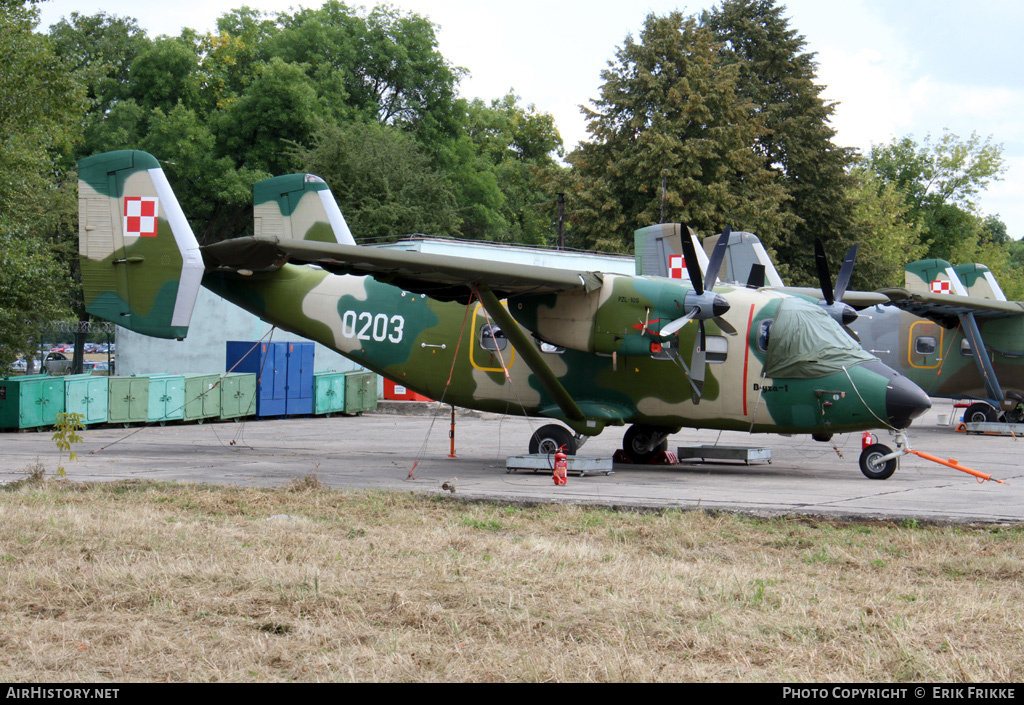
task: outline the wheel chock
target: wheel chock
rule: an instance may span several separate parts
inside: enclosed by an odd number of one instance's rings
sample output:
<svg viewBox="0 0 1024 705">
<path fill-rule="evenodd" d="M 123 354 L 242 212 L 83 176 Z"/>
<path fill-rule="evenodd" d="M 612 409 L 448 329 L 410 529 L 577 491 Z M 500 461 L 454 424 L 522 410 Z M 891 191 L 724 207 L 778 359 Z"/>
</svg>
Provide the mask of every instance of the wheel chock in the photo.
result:
<svg viewBox="0 0 1024 705">
<path fill-rule="evenodd" d="M 676 453 L 669 451 L 660 451 L 647 463 L 650 465 L 671 465 L 680 464 Z"/>
<path fill-rule="evenodd" d="M 652 465 L 675 465 L 680 463 L 675 452 L 669 451 L 660 451 L 649 461 L 645 464 Z M 613 463 L 634 464 L 624 450 L 618 448 L 613 455 Z"/>
</svg>

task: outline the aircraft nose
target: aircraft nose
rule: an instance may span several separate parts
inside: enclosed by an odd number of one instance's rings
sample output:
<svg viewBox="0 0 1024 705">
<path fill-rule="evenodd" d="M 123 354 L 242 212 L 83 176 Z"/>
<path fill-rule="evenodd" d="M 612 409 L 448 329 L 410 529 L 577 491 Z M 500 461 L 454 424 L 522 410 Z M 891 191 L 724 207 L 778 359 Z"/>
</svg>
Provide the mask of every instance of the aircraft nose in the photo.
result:
<svg viewBox="0 0 1024 705">
<path fill-rule="evenodd" d="M 911 421 L 920 416 L 931 407 L 930 399 L 921 388 L 902 375 L 894 372 L 887 387 L 886 396 L 886 410 L 889 422 L 897 429 L 903 429 L 910 425 Z"/>
</svg>

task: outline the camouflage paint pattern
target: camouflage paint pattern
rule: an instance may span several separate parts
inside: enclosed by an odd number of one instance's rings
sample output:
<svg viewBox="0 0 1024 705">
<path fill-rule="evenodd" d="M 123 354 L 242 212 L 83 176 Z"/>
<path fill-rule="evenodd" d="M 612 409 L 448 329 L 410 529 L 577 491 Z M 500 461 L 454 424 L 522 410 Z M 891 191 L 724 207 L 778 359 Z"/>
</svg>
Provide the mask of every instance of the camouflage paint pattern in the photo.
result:
<svg viewBox="0 0 1024 705">
<path fill-rule="evenodd" d="M 923 389 L 929 396 L 941 398 L 966 398 L 987 399 L 986 387 L 962 328 L 956 322 L 950 327 L 892 306 L 878 306 L 862 311 L 859 318 L 851 327 L 860 338 L 865 349 L 878 357 L 887 365 L 899 371 Z M 1005 394 L 1024 394 L 1024 315 L 979 320 L 979 328 L 985 341 L 988 355 Z M 996 404 L 1002 400 L 988 400 Z"/>
<path fill-rule="evenodd" d="M 168 338 L 185 337 L 204 267 L 197 242 L 156 160 L 146 153 L 135 151 L 117 151 L 82 159 L 79 165 L 79 202 L 80 254 L 86 310 L 92 314 L 144 334 Z M 148 208 L 152 215 L 132 216 L 133 209 Z"/>
<path fill-rule="evenodd" d="M 695 404 L 685 370 L 699 325 L 690 321 L 677 335 L 663 338 L 656 331 L 679 316 L 688 286 L 672 279 L 607 275 L 598 291 L 510 297 L 505 303 L 552 373 L 582 410 L 584 419 L 569 419 L 538 377 L 500 331 L 480 303 L 443 302 L 362 276 L 334 275 L 316 266 L 264 263 L 262 267 L 209 266 L 202 285 L 274 325 L 326 345 L 358 363 L 417 392 L 453 405 L 488 411 L 561 419 L 578 433 L 594 436 L 607 425 L 642 424 L 673 432 L 683 427 L 782 433 L 833 433 L 885 427 L 888 372 L 854 359 L 844 371 L 811 379 L 774 379 L 764 376 L 767 327 L 786 294 L 726 286 L 714 289 L 729 299 L 730 309 L 722 317 L 734 331 L 725 335 L 712 319 L 706 322 L 709 353 L 702 398 Z M 95 224 L 82 229 L 82 254 L 90 310 L 117 323 L 154 319 L 143 333 L 175 335 L 180 329 L 154 317 L 173 297 L 175 267 L 182 266 L 169 250 L 174 243 L 161 218 L 157 237 L 142 237 L 124 248 L 137 270 L 151 280 L 149 289 L 121 285 L 117 248 L 106 249 Z M 286 176 L 257 190 L 256 211 L 262 227 L 291 228 L 291 237 L 317 241 L 324 238 L 321 183 L 304 175 L 301 181 Z M 104 198 L 109 231 L 117 229 L 123 195 L 147 194 L 154 168 L 141 180 L 130 169 L 115 178 L 85 164 L 81 199 L 92 209 Z"/>
</svg>

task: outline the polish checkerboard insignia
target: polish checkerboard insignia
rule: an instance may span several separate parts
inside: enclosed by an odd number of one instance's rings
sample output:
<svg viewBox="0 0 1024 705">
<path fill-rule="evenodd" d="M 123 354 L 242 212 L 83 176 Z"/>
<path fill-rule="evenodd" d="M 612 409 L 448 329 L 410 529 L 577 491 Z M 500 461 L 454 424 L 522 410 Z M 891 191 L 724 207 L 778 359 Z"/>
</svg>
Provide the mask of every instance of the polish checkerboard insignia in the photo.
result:
<svg viewBox="0 0 1024 705">
<path fill-rule="evenodd" d="M 126 196 L 124 200 L 124 236 L 157 237 L 158 197 L 151 197 Z"/>
<path fill-rule="evenodd" d="M 684 278 L 685 268 L 685 261 L 683 255 L 669 255 L 668 272 L 670 278 L 680 279 Z"/>
<path fill-rule="evenodd" d="M 930 292 L 936 294 L 952 294 L 951 282 L 947 280 L 934 280 L 930 282 Z"/>
</svg>

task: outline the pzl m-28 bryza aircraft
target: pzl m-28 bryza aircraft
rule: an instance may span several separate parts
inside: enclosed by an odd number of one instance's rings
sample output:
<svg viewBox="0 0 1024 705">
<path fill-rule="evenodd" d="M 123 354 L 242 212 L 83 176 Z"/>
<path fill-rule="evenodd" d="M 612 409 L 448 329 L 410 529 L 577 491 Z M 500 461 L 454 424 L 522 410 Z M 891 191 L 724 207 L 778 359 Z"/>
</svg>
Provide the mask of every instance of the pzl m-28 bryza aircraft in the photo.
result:
<svg viewBox="0 0 1024 705">
<path fill-rule="evenodd" d="M 277 177 L 255 185 L 255 235 L 200 247 L 156 159 L 140 151 L 119 151 L 88 157 L 79 163 L 80 251 L 87 311 L 146 335 L 184 338 L 200 284 L 276 326 L 318 342 L 415 391 L 455 406 L 562 421 L 539 428 L 530 440 L 530 452 L 575 451 L 583 441 L 610 426 L 629 425 L 622 448 L 635 463 L 645 461 L 667 446 L 667 436 L 685 427 L 818 436 L 880 428 L 904 429 L 931 404 L 916 385 L 859 348 L 824 311 L 799 297 L 738 286 L 714 286 L 722 252 L 713 253 L 703 279 L 689 238 L 681 238 L 690 279 L 604 274 L 356 246 L 325 182 L 308 174 Z"/>
</svg>

